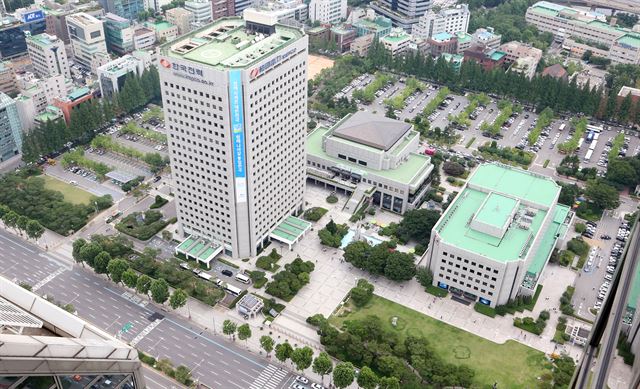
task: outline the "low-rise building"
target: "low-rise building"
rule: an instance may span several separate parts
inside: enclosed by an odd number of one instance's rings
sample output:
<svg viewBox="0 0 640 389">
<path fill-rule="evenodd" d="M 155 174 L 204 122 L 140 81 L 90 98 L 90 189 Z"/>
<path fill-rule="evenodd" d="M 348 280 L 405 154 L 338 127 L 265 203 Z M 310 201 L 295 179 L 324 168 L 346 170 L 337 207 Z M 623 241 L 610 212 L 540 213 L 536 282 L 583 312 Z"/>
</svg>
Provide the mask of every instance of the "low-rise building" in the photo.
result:
<svg viewBox="0 0 640 389">
<path fill-rule="evenodd" d="M 278 23 L 292 25 L 297 25 L 301 26 L 308 21 L 308 5 L 301 0 L 292 0 L 290 1 L 280 0 L 278 1 L 264 1 L 244 10 L 242 15 L 247 15 L 247 11 L 252 10 L 251 12 L 258 12 L 264 14 L 272 15 L 276 19 Z"/>
<path fill-rule="evenodd" d="M 350 48 L 350 52 L 357 55 L 363 57 L 367 55 L 369 50 L 375 39 L 373 34 L 369 34 L 362 36 L 356 37 L 352 42 Z"/>
<path fill-rule="evenodd" d="M 444 53 L 440 56 L 450 64 L 456 72 L 459 72 L 463 62 L 464 62 L 464 56 L 460 54 L 456 54 Z"/>
<path fill-rule="evenodd" d="M 496 68 L 500 68 L 504 67 L 506 57 L 506 53 L 493 49 L 488 49 L 481 45 L 479 46 L 474 46 L 469 49 L 464 51 L 464 61 L 473 61 L 481 65 L 486 71 L 490 71 Z"/>
<path fill-rule="evenodd" d="M 396 213 L 403 213 L 420 205 L 429 188 L 430 177 L 433 167 L 429 157 L 418 153 L 420 134 L 413 129 L 411 124 L 362 111 L 347 116 L 330 128 L 319 127 L 307 137 L 307 178 L 309 182 L 316 183 L 344 193 L 352 194 L 351 199 L 345 207 L 349 212 L 354 212 L 362 202 L 367 201 L 371 204 Z"/>
<path fill-rule="evenodd" d="M 59 108 L 62 112 L 66 123 L 69 124 L 72 110 L 74 108 L 78 105 L 93 98 L 93 94 L 89 88 L 84 87 L 82 88 L 78 88 L 72 91 L 67 96 L 60 98 L 54 99 L 53 105 Z"/>
<path fill-rule="evenodd" d="M 631 99 L 633 104 L 637 104 L 640 99 L 640 89 L 627 86 L 623 86 L 620 90 L 617 96 L 618 101 L 621 101 L 629 95 L 631 95 Z"/>
<path fill-rule="evenodd" d="M 390 33 L 392 29 L 392 24 L 391 20 L 385 17 L 376 15 L 372 9 L 367 9 L 363 17 L 358 18 L 351 23 L 356 30 L 357 36 L 363 36 L 373 34 L 375 39 L 379 39 Z M 355 17 L 351 19 L 356 19 Z"/>
<path fill-rule="evenodd" d="M 234 16 L 236 14 L 235 5 L 235 0 L 211 0 L 211 19 L 216 20 L 222 17 Z M 201 18 L 194 16 L 194 19 L 198 25 L 202 25 L 196 21 Z M 241 12 L 241 10 L 238 11 Z"/>
<path fill-rule="evenodd" d="M 538 61 L 533 57 L 524 57 L 522 58 L 518 58 L 513 62 L 509 68 L 510 71 L 521 74 L 530 79 L 535 75 L 538 63 Z"/>
<path fill-rule="evenodd" d="M 609 57 L 613 64 L 640 64 L 640 34 L 626 34 L 614 41 L 611 46 Z"/>
<path fill-rule="evenodd" d="M 375 10 L 379 14 L 391 19 L 394 27 L 398 27 L 402 28 L 409 33 L 412 29 L 412 26 L 418 23 L 420 18 L 433 6 L 433 0 L 376 0 L 369 3 L 369 6 Z"/>
<path fill-rule="evenodd" d="M 455 34 L 455 36 L 457 40 L 457 54 L 461 54 L 466 50 L 472 47 L 473 40 L 473 36 L 467 33 L 463 33 L 462 32 Z"/>
<path fill-rule="evenodd" d="M 9 94 L 17 92 L 16 79 L 16 74 L 14 70 L 13 65 L 10 61 L 2 61 L 0 64 L 0 92 L 7 94 Z"/>
<path fill-rule="evenodd" d="M 156 34 L 153 30 L 143 27 L 139 27 L 135 29 L 133 36 L 133 45 L 135 50 L 146 50 L 151 48 L 155 45 L 156 41 Z"/>
<path fill-rule="evenodd" d="M 16 106 L 15 101 L 4 93 L 0 92 L 0 162 L 5 161 L 19 154 L 22 148 L 22 128 Z M 5 324 L 3 324 L 0 328 L 4 328 Z M 1 287 L 0 292 L 2 292 Z"/>
<path fill-rule="evenodd" d="M 112 52 L 119 55 L 123 55 L 130 52 L 134 49 L 133 38 L 135 29 L 131 21 L 115 14 L 107 13 L 103 19 L 104 25 L 105 39 L 108 51 Z"/>
<path fill-rule="evenodd" d="M 380 39 L 381 44 L 390 52 L 392 57 L 402 54 L 408 49 L 413 38 L 401 28 L 394 28 L 390 33 Z"/>
<path fill-rule="evenodd" d="M 129 75 L 140 76 L 143 72 L 150 64 L 132 55 L 126 55 L 126 56 L 118 58 L 102 66 L 97 69 L 98 80 L 100 85 L 100 89 L 102 97 L 111 97 L 114 93 L 118 93 L 124 85 L 126 79 Z"/>
<path fill-rule="evenodd" d="M 429 248 L 425 254 L 426 265 L 433 273 L 433 286 L 448 290 L 458 298 L 471 302 L 476 302 L 493 307 L 504 304 L 519 295 L 533 295 L 541 275 L 557 243 L 562 240 L 573 217 L 570 208 L 557 203 L 561 188 L 552 178 L 498 163 L 490 163 L 479 166 L 433 228 L 431 234 Z"/>
<path fill-rule="evenodd" d="M 588 82 L 590 89 L 596 88 L 596 90 L 600 88 L 605 86 L 606 82 L 606 76 L 608 73 L 604 70 L 591 67 L 575 73 L 573 77 L 574 77 L 578 86 L 581 87 L 585 86 Z"/>
<path fill-rule="evenodd" d="M 102 66 L 112 61 L 111 57 L 108 53 L 104 52 L 105 53 L 96 53 L 93 57 L 91 61 L 91 73 L 95 75 L 96 73 L 97 75 L 97 69 Z"/>
<path fill-rule="evenodd" d="M 352 43 L 356 37 L 356 30 L 350 26 L 346 25 L 339 25 L 331 27 L 330 32 L 330 38 L 336 45 L 341 53 L 349 51 Z"/>
<path fill-rule="evenodd" d="M 49 121 L 53 122 L 57 120 L 63 119 L 63 113 L 59 108 L 52 105 L 48 105 L 44 111 L 40 113 L 35 115 L 33 127 L 38 127 L 44 125 Z"/>
<path fill-rule="evenodd" d="M 233 9 L 230 14 L 227 6 L 228 0 L 214 0 L 213 3 L 207 0 L 190 0 L 185 2 L 184 8 L 193 14 L 193 28 L 204 26 L 212 21 L 212 11 L 216 10 L 216 19 L 220 17 L 229 16 L 233 14 Z M 224 10 L 216 8 L 219 5 L 224 5 Z M 233 0 L 230 1 L 233 5 Z M 232 4 L 231 8 L 233 8 Z"/>
<path fill-rule="evenodd" d="M 316 47 L 324 45 L 330 38 L 330 29 L 325 26 L 316 26 L 318 27 L 313 27 L 306 30 L 306 34 L 308 35 L 309 39 L 309 47 Z"/>
<path fill-rule="evenodd" d="M 154 31 L 156 36 L 156 40 L 160 42 L 167 42 L 175 39 L 179 35 L 177 26 L 173 25 L 166 21 L 157 21 L 155 22 L 145 22 L 145 27 Z"/>
<path fill-rule="evenodd" d="M 436 11 L 430 9 L 420 18 L 418 23 L 412 26 L 411 34 L 416 37 L 427 39 L 432 37 L 437 34 L 444 33 L 456 34 L 459 33 L 467 33 L 470 16 L 470 13 L 467 4 L 459 4 L 451 8 L 446 8 Z"/>
<path fill-rule="evenodd" d="M 443 32 L 434 35 L 430 38 L 428 40 L 429 47 L 431 55 L 435 57 L 439 56 L 445 53 L 454 54 L 458 54 L 457 41 L 457 37 L 447 32 Z"/>
<path fill-rule="evenodd" d="M 194 14 L 190 11 L 181 7 L 177 7 L 166 11 L 165 15 L 167 22 L 176 26 L 178 30 L 178 34 L 181 35 L 185 34 L 191 31 L 192 25 L 195 19 Z"/>
<path fill-rule="evenodd" d="M 35 72 L 39 77 L 47 77 L 57 75 L 62 75 L 67 78 L 71 77 L 66 51 L 63 41 L 55 36 L 44 33 L 37 35 L 33 35 L 27 34 L 26 39 L 28 52 Z"/>
<path fill-rule="evenodd" d="M 568 81 L 568 73 L 564 67 L 559 64 L 555 64 L 544 68 L 542 72 L 542 76 L 548 76 L 557 79 L 566 81 L 567 79 Z"/>
<path fill-rule="evenodd" d="M 521 58 L 530 57 L 536 60 L 536 65 L 542 57 L 543 53 L 540 49 L 534 47 L 529 44 L 524 43 L 516 41 L 512 41 L 502 44 L 499 48 L 499 50 L 506 53 L 506 57 L 505 61 L 508 63 L 512 63 Z"/>
<path fill-rule="evenodd" d="M 482 46 L 489 49 L 496 49 L 500 46 L 501 40 L 501 35 L 496 33 L 492 27 L 485 28 L 478 28 L 472 35 L 472 46 Z"/>
</svg>

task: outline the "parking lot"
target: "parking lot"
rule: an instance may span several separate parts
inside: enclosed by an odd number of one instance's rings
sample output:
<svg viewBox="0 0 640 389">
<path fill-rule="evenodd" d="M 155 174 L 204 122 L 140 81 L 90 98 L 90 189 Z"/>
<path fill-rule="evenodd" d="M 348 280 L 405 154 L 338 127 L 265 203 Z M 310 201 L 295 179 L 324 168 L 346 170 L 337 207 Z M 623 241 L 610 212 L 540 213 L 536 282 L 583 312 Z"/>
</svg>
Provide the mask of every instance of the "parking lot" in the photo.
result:
<svg viewBox="0 0 640 389">
<path fill-rule="evenodd" d="M 101 183 L 95 177 L 95 175 L 91 174 L 84 175 L 85 170 L 80 174 L 81 169 L 75 172 L 75 173 L 62 167 L 59 163 L 53 166 L 48 165 L 45 169 L 46 174 L 59 179 L 64 182 L 69 183 L 74 183 L 79 187 L 97 196 L 102 196 L 108 194 L 112 196 L 115 203 L 125 196 L 124 192 L 116 185 L 112 184 L 108 180 Z"/>
</svg>

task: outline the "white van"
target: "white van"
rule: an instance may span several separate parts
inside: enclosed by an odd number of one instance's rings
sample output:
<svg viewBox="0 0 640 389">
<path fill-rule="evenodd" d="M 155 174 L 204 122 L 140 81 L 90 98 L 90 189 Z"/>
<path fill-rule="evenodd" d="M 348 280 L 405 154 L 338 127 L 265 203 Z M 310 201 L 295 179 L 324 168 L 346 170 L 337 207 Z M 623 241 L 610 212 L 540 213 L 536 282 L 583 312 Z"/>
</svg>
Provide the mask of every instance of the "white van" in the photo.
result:
<svg viewBox="0 0 640 389">
<path fill-rule="evenodd" d="M 201 272 L 197 274 L 197 276 L 209 281 L 210 280 L 213 278 L 210 274 L 203 272 Z"/>
<path fill-rule="evenodd" d="M 235 277 L 235 279 L 243 283 L 248 284 L 250 283 L 250 278 L 243 274 L 239 273 L 237 273 Z"/>
</svg>

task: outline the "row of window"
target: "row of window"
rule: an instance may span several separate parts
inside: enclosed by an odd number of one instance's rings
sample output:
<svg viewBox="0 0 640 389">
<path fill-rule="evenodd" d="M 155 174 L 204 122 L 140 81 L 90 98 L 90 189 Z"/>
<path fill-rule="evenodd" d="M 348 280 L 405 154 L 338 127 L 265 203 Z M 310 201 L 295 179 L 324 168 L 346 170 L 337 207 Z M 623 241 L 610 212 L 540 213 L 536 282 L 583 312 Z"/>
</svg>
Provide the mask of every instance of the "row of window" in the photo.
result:
<svg viewBox="0 0 640 389">
<path fill-rule="evenodd" d="M 480 292 L 490 296 L 493 296 L 494 292 L 484 289 L 475 285 L 471 285 L 470 283 L 465 283 L 449 276 L 447 274 L 446 276 L 441 273 L 439 275 L 440 277 L 445 279 L 449 282 L 455 283 L 462 287 L 472 288 L 473 289 Z"/>
<path fill-rule="evenodd" d="M 494 274 L 498 274 L 500 270 L 496 269 L 492 269 L 491 267 L 483 265 L 484 264 L 478 264 L 477 265 L 475 261 L 469 261 L 468 259 L 464 259 L 459 256 L 456 256 L 453 254 L 443 251 L 442 254 L 445 257 L 449 256 L 447 257 L 454 259 L 456 259 L 456 261 L 465 263 L 475 267 L 477 266 L 479 269 L 483 269 L 489 272 L 493 271 Z M 448 263 L 452 264 L 454 263 L 450 262 Z M 445 261 L 443 260 L 443 262 L 447 262 Z M 464 269 L 466 270 L 466 266 Z"/>
</svg>

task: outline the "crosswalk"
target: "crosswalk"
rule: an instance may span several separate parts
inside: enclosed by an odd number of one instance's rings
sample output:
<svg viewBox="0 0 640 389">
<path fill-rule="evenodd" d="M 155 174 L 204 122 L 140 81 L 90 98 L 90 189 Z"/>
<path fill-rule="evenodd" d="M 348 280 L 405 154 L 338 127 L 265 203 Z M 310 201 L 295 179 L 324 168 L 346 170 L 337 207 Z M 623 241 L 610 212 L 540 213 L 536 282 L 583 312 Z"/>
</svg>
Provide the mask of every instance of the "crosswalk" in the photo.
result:
<svg viewBox="0 0 640 389">
<path fill-rule="evenodd" d="M 287 371 L 280 369 L 273 365 L 269 365 L 255 380 L 249 387 L 251 389 L 276 389 L 280 383 L 287 375 Z"/>
</svg>

